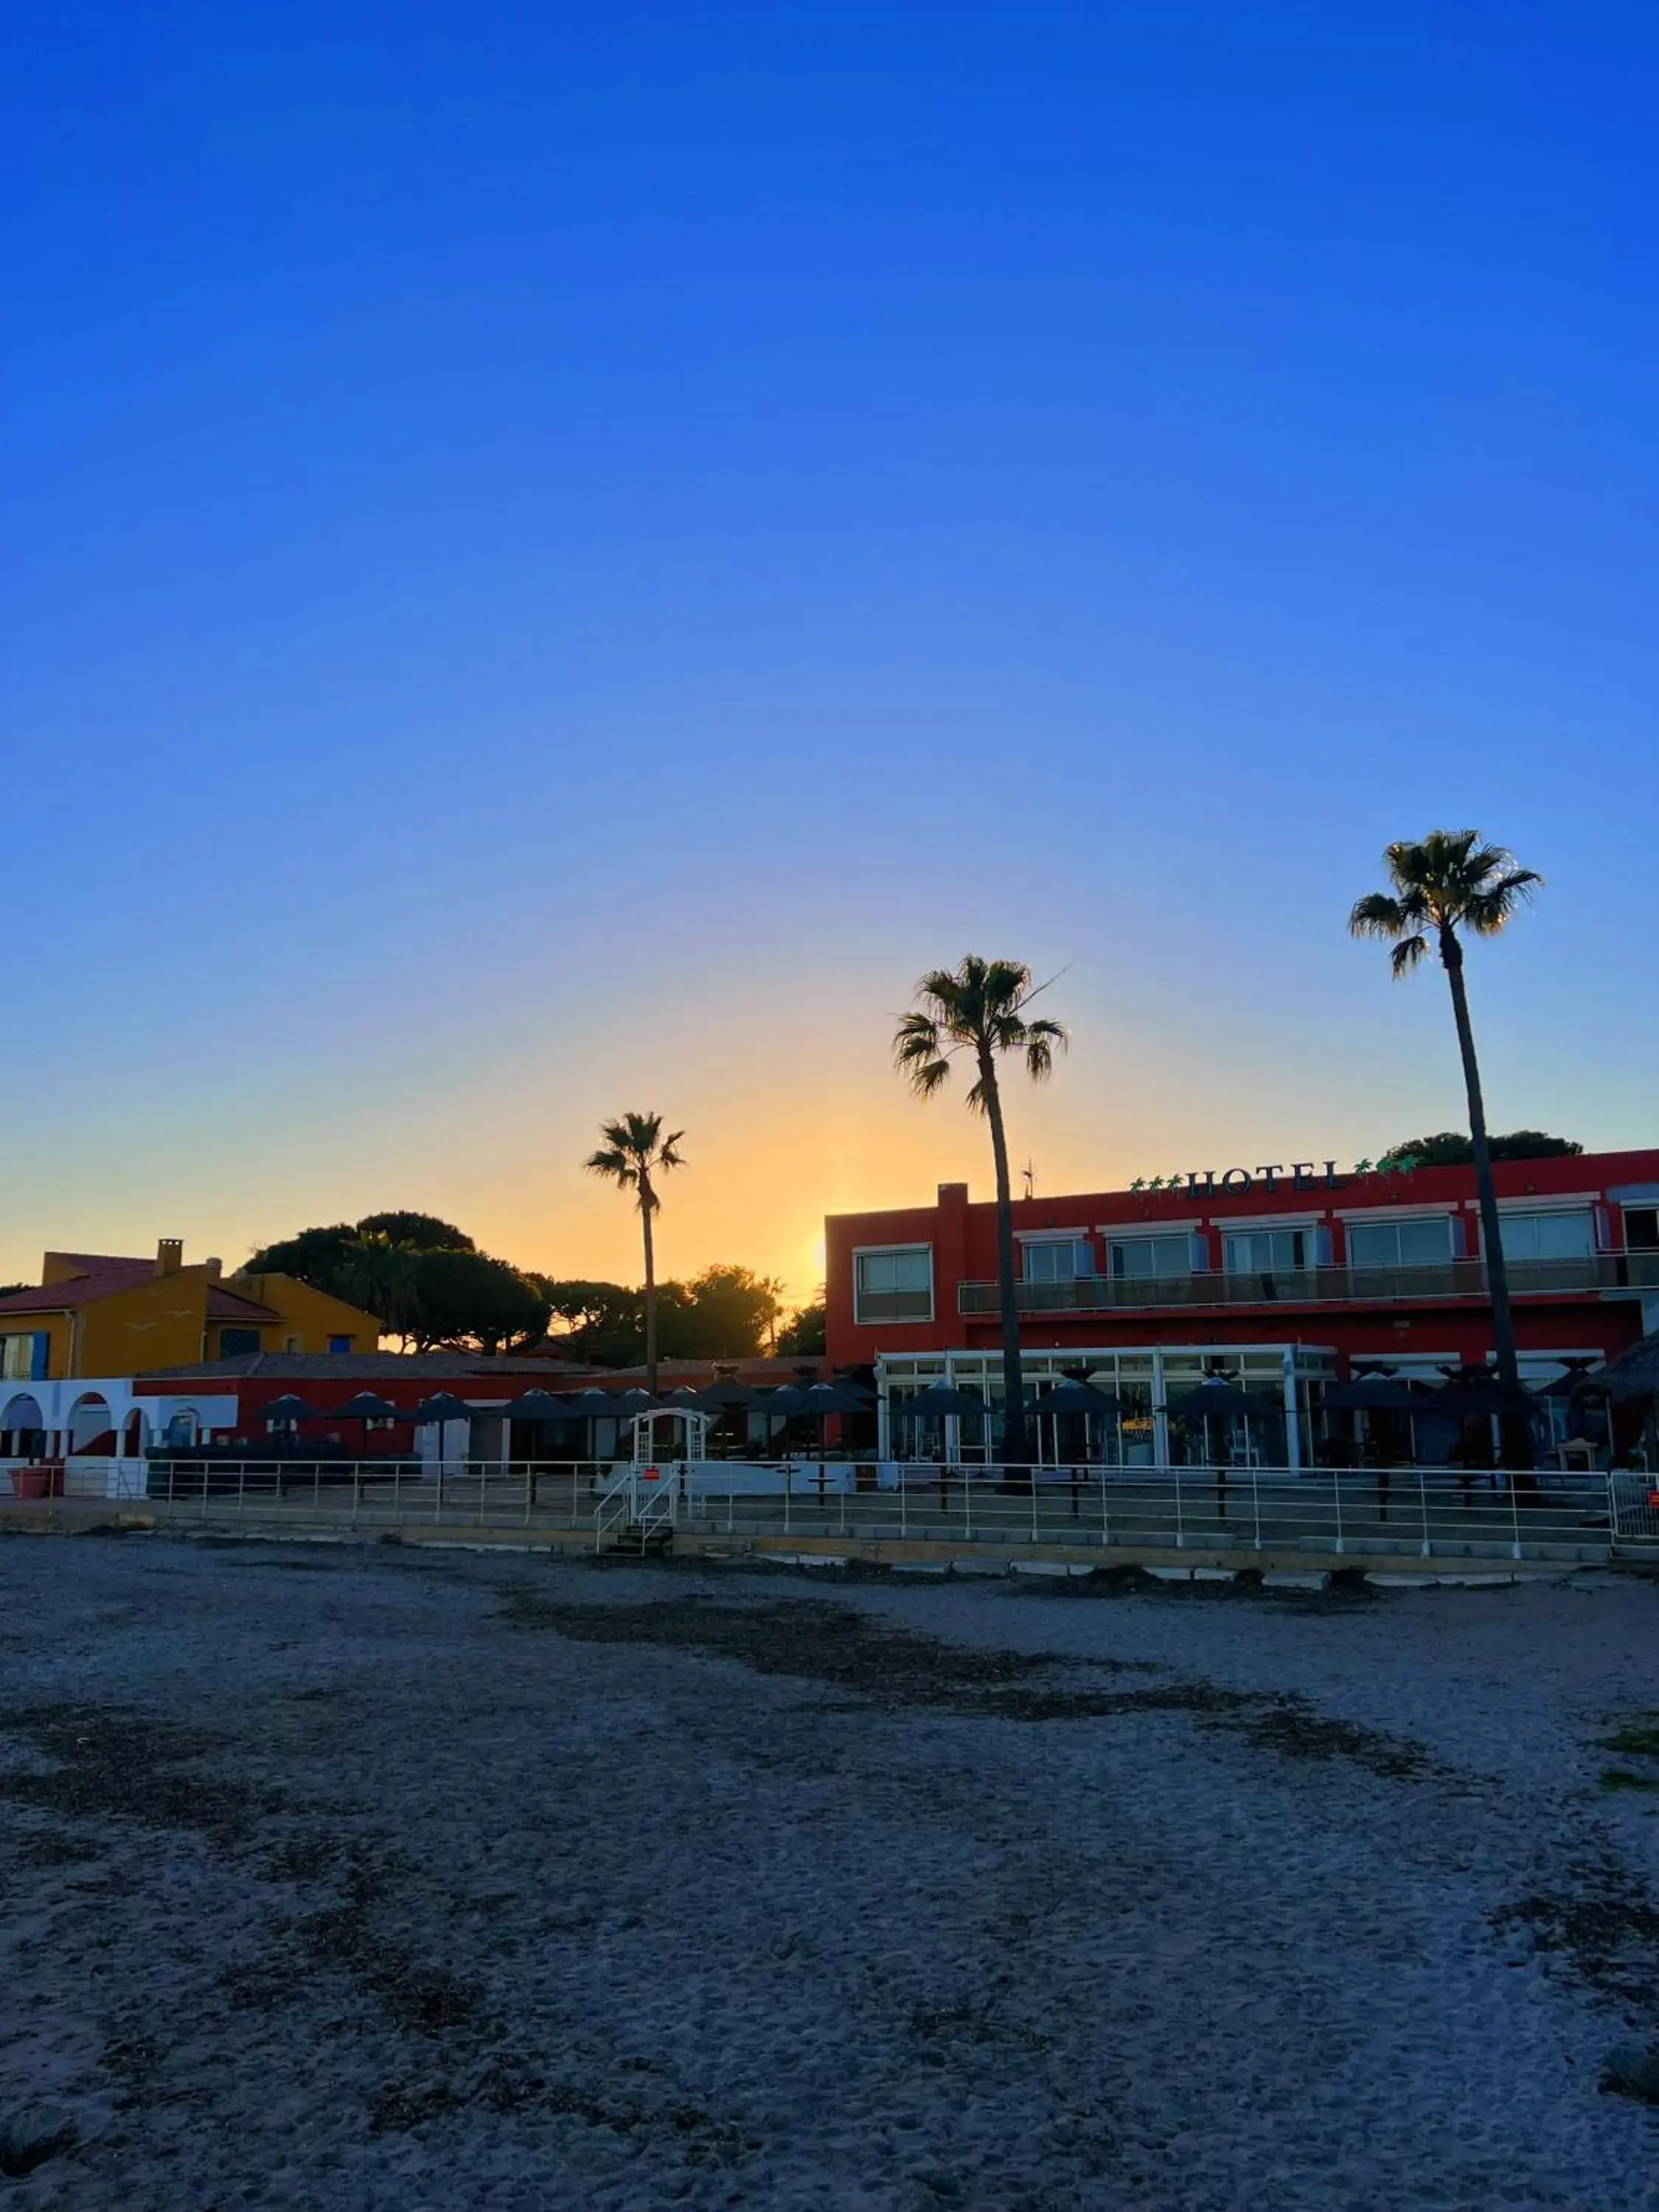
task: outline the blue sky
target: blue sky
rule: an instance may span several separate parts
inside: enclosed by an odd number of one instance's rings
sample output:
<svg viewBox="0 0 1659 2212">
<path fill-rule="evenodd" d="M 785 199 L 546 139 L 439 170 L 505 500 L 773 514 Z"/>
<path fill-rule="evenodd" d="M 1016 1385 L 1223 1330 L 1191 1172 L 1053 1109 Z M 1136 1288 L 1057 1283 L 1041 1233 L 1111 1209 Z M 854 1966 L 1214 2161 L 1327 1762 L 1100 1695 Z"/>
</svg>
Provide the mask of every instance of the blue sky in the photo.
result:
<svg viewBox="0 0 1659 2212">
<path fill-rule="evenodd" d="M 926 1196 L 940 1176 L 988 1180 L 982 1135 L 953 1104 L 913 1105 L 886 1072 L 886 1037 L 917 972 L 972 948 L 1066 970 L 1052 996 L 1077 1042 L 1049 1092 L 1019 1103 L 1014 1141 L 1050 1190 L 1218 1160 L 1365 1152 L 1459 1116 L 1458 1072 L 1438 975 L 1399 988 L 1342 924 L 1389 837 L 1476 823 L 1550 878 L 1546 899 L 1471 975 L 1493 1116 L 1615 1146 L 1655 1140 L 1659 1046 L 1644 1013 L 1658 925 L 1654 392 L 1659 328 L 1659 20 L 1649 8 L 1498 0 L 1287 4 L 766 5 L 125 7 L 61 0 L 9 10 L 0 50 L 6 263 L 0 733 L 7 763 L 9 931 L 0 1279 L 29 1274 L 44 1244 L 140 1249 L 166 1233 L 230 1259 L 307 1221 L 408 1203 L 448 1213 L 520 1262 L 575 1274 L 630 1270 L 634 1233 L 622 1205 L 578 1171 L 600 1115 L 658 1105 L 690 1133 L 663 1237 L 671 1269 L 742 1258 L 811 1289 L 823 1212 Z"/>
</svg>

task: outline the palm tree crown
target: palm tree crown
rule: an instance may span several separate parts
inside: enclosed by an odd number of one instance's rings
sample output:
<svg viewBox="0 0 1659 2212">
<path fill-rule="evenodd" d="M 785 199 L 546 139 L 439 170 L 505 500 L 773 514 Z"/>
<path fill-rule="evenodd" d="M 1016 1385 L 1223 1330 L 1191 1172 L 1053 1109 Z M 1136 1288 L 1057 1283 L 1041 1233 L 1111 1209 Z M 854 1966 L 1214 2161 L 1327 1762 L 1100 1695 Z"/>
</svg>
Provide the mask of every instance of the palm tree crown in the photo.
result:
<svg viewBox="0 0 1659 2212">
<path fill-rule="evenodd" d="M 988 961 L 970 954 L 954 972 L 937 969 L 920 979 L 914 994 L 924 1007 L 901 1016 L 894 1040 L 895 1065 L 920 1097 L 931 1097 L 950 1076 L 950 1056 L 962 1050 L 973 1054 L 978 1073 L 965 1100 L 971 1111 L 988 1112 L 997 1054 L 1022 1052 L 1031 1079 L 1042 1080 L 1052 1073 L 1054 1050 L 1066 1050 L 1070 1040 L 1063 1025 L 1051 1019 L 1026 1020 L 1024 1011 L 1038 990 L 1028 965 L 1007 961 Z"/>
<path fill-rule="evenodd" d="M 684 1164 L 678 1148 L 684 1135 L 684 1130 L 662 1136 L 662 1115 L 630 1113 L 600 1125 L 604 1144 L 586 1160 L 585 1169 L 636 1194 L 636 1203 L 642 1213 L 654 1210 L 661 1202 L 654 1188 L 653 1176 Z"/>
<path fill-rule="evenodd" d="M 1349 917 L 1350 933 L 1393 941 L 1392 969 L 1397 978 L 1412 972 L 1429 952 L 1431 935 L 1444 963 L 1461 933 L 1488 937 L 1498 934 L 1544 882 L 1535 872 L 1517 866 L 1510 852 L 1483 842 L 1480 831 L 1435 831 L 1419 842 L 1402 841 L 1389 844 L 1383 855 L 1394 890 L 1373 893 L 1356 902 Z"/>
</svg>

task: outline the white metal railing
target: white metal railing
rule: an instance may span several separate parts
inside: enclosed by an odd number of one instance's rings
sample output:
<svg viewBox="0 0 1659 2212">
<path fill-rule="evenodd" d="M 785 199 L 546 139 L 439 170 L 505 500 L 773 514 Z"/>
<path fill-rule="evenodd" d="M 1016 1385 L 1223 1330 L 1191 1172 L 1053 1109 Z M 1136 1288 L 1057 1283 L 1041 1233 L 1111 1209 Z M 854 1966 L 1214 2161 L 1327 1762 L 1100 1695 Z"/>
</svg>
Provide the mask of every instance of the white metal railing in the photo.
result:
<svg viewBox="0 0 1659 2212">
<path fill-rule="evenodd" d="M 250 1458 L 151 1460 L 144 1469 L 144 1500 L 161 1521 L 324 1534 L 427 1526 L 572 1532 L 593 1542 L 678 1527 L 738 1539 L 785 1536 L 868 1540 L 920 1538 L 966 1547 L 1055 1545 L 1110 1551 L 1310 1552 L 1366 1559 L 1445 1557 L 1592 1559 L 1620 1551 L 1659 1554 L 1659 1480 L 1639 1473 L 1544 1470 L 1523 1477 L 1451 1468 L 1115 1467 L 1098 1463 L 1014 1468 L 908 1462 L 663 1462 L 659 1468 L 584 1462 L 456 1462 L 441 1468 L 406 1460 L 277 1462 Z"/>
<path fill-rule="evenodd" d="M 620 1536 L 635 1521 L 637 1510 L 636 1468 L 631 1465 L 623 1468 L 610 1484 L 599 1492 L 593 1507 L 592 1521 L 595 1551 L 602 1549 L 606 1535 Z"/>
<path fill-rule="evenodd" d="M 690 1520 L 733 1536 L 769 1534 L 922 1539 L 973 1547 L 1042 1545 L 1152 1551 L 1314 1553 L 1370 1559 L 1447 1558 L 1601 1559 L 1631 1531 L 1628 1510 L 1616 1512 L 1608 1477 L 1549 1472 L 1516 1478 L 1454 1468 L 1330 1469 L 1220 1466 L 1128 1468 L 1089 1465 L 1013 1468 L 890 1462 L 872 1470 L 880 1487 L 805 1491 L 787 1468 L 771 1494 L 758 1492 L 752 1480 L 722 1491 L 715 1466 L 692 1474 Z"/>
<path fill-rule="evenodd" d="M 1483 1259 L 1449 1257 L 1441 1261 L 1388 1266 L 1351 1261 L 1265 1270 L 1201 1269 L 1156 1277 L 1085 1275 L 1053 1279 L 1021 1279 L 1016 1285 L 1016 1302 L 1022 1313 L 1102 1313 L 1121 1310 L 1340 1302 L 1387 1303 L 1397 1300 L 1490 1297 L 1490 1286 Z M 1516 1297 L 1659 1288 L 1659 1250 L 1632 1249 L 1543 1260 L 1510 1260 L 1507 1268 L 1510 1289 Z M 994 1280 L 975 1279 L 957 1284 L 957 1311 L 965 1317 L 993 1315 L 1000 1309 L 1000 1287 Z"/>
<path fill-rule="evenodd" d="M 673 1529 L 678 1521 L 683 1479 L 678 1468 L 672 1463 L 636 1468 L 634 1526 L 639 1534 L 642 1550 L 653 1532 Z"/>
</svg>

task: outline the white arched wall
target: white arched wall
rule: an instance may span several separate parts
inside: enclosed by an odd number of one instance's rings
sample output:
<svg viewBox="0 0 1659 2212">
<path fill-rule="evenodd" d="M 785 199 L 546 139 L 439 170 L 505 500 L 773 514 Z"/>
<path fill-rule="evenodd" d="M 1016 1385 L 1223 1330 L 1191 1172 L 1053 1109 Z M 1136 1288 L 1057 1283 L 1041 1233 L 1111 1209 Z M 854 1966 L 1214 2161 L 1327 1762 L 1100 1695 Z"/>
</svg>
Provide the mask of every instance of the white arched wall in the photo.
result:
<svg viewBox="0 0 1659 2212">
<path fill-rule="evenodd" d="M 17 1391 L 0 1403 L 0 1460 L 23 1455 L 31 1446 L 37 1450 L 46 1429 L 46 1419 L 38 1395 L 33 1391 Z"/>
<path fill-rule="evenodd" d="M 0 1498 L 16 1494 L 11 1472 L 40 1461 L 64 1462 L 64 1488 L 68 1493 L 99 1496 L 143 1496 L 149 1473 L 143 1453 L 161 1436 L 177 1410 L 189 1412 L 196 1435 L 233 1431 L 240 1421 L 238 1401 L 233 1395 L 163 1395 L 135 1392 L 133 1377 L 79 1377 L 0 1386 Z M 28 1431 L 7 1430 L 3 1424 L 7 1407 L 32 1408 L 38 1419 Z M 100 1434 L 105 1437 L 104 1451 L 90 1455 L 80 1448 Z"/>
<path fill-rule="evenodd" d="M 104 1439 L 117 1437 L 117 1416 L 107 1397 L 99 1389 L 83 1389 L 70 1407 L 67 1423 L 67 1451 L 69 1455 L 83 1454 Z"/>
</svg>

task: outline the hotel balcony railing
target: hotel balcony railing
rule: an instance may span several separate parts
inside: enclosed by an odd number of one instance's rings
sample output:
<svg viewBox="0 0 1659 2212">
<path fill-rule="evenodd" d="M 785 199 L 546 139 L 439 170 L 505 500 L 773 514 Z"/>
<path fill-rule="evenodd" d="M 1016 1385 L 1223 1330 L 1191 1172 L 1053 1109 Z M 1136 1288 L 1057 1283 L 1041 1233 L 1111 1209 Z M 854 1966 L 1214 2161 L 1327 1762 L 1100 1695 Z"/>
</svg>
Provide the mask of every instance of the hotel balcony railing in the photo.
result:
<svg viewBox="0 0 1659 2212">
<path fill-rule="evenodd" d="M 1025 1313 L 1092 1313 L 1135 1309 L 1316 1303 L 1380 1304 L 1410 1299 L 1480 1298 L 1490 1296 L 1486 1264 L 1475 1259 L 1409 1266 L 1332 1266 L 1249 1273 L 1203 1272 L 1152 1278 L 1091 1276 L 1056 1281 L 1021 1281 L 1018 1285 L 1018 1307 Z M 1509 1286 L 1513 1296 L 1648 1290 L 1659 1291 L 1659 1249 L 1558 1259 L 1510 1261 Z M 999 1310 L 998 1285 L 994 1281 L 969 1281 L 957 1285 L 957 1310 L 961 1316 L 993 1315 Z"/>
<path fill-rule="evenodd" d="M 933 1291 L 928 1290 L 881 1292 L 857 1291 L 854 1302 L 854 1321 L 859 1326 L 899 1321 L 930 1321 L 933 1316 Z"/>
</svg>

